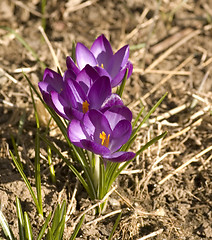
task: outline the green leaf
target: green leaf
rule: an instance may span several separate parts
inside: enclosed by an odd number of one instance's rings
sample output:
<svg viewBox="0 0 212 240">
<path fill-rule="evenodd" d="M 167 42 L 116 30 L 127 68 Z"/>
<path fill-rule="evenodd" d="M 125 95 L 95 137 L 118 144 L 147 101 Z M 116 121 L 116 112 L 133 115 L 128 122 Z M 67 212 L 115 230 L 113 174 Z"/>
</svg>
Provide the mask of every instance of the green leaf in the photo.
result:
<svg viewBox="0 0 212 240">
<path fill-rule="evenodd" d="M 79 231 L 83 223 L 85 216 L 86 215 L 83 215 L 80 220 L 76 227 L 75 228 L 73 233 L 72 234 L 72 235 L 69 240 L 74 240 L 76 238 Z"/>
<path fill-rule="evenodd" d="M 46 238 L 44 239 L 49 240 L 55 240 L 52 232 L 51 228 L 49 228 L 47 234 Z"/>
<path fill-rule="evenodd" d="M 66 209 L 66 201 L 63 201 L 63 202 L 60 208 L 59 203 L 57 206 L 53 219 L 51 230 L 53 234 L 54 238 L 54 240 L 61 240 L 63 235 L 65 225 Z"/>
<path fill-rule="evenodd" d="M 146 115 L 143 120 L 135 130 L 133 134 L 134 135 L 138 132 L 143 124 L 148 120 L 151 115 L 161 103 L 167 95 L 168 93 L 166 92 L 163 96 L 153 107 Z"/>
<path fill-rule="evenodd" d="M 122 96 L 126 82 L 128 74 L 128 69 L 126 69 L 125 74 L 122 80 L 120 87 L 117 89 L 116 94 L 118 94 L 121 98 Z"/>
<path fill-rule="evenodd" d="M 62 240 L 63 235 L 64 231 L 65 223 L 65 217 L 64 215 L 61 221 L 60 221 L 54 233 L 54 240 Z"/>
<path fill-rule="evenodd" d="M 9 226 L 7 221 L 3 214 L 2 210 L 1 209 L 0 207 L 0 224 L 7 239 L 10 240 L 16 240 L 16 238 L 15 238 L 13 233 Z"/>
<path fill-rule="evenodd" d="M 144 145 L 140 150 L 136 152 L 136 156 L 135 157 L 139 155 L 139 154 L 145 150 L 150 146 L 160 139 L 164 137 L 167 133 L 168 132 L 165 132 L 161 134 L 162 135 L 157 136 Z M 121 172 L 123 170 L 136 158 L 133 158 L 133 159 L 125 163 L 120 167 L 115 175 L 114 179 L 116 179 L 116 178 Z"/>
<path fill-rule="evenodd" d="M 75 63 L 76 61 L 76 43 L 74 40 L 72 43 L 72 52 L 71 57 Z"/>
<path fill-rule="evenodd" d="M 136 125 L 144 109 L 144 105 L 139 112 L 136 118 L 132 124 L 132 128 L 133 130 Z"/>
<path fill-rule="evenodd" d="M 37 238 L 37 240 L 42 240 L 42 238 L 44 234 L 46 229 L 47 229 L 49 222 L 51 218 L 52 212 L 50 212 L 43 225 L 39 234 Z"/>
<path fill-rule="evenodd" d="M 19 155 L 18 150 L 14 137 L 11 135 L 12 144 L 13 146 L 16 157 L 16 159 L 22 169 L 23 169 L 23 166 Z"/>
<path fill-rule="evenodd" d="M 77 170 L 71 163 L 68 159 L 66 159 L 60 151 L 60 150 L 56 148 L 54 144 L 51 143 L 53 142 L 50 142 L 47 138 L 42 135 L 39 136 L 48 144 L 46 145 L 49 145 L 54 152 L 58 154 L 61 158 L 67 165 L 70 169 L 76 176 L 79 180 L 85 189 L 88 193 L 91 198 L 93 199 L 95 198 L 92 189 L 90 188 L 89 187 L 86 181 L 85 180 Z"/>
<path fill-rule="evenodd" d="M 108 240 L 111 240 L 116 229 L 119 223 L 122 213 L 123 212 L 120 212 L 116 220 L 112 230 L 109 236 Z"/>
<path fill-rule="evenodd" d="M 50 173 L 51 181 L 55 184 L 56 183 L 56 179 L 54 165 L 53 164 L 51 150 L 50 146 L 47 146 L 48 160 Z"/>
<path fill-rule="evenodd" d="M 19 235 L 20 240 L 25 240 L 25 230 L 24 225 L 25 225 L 24 221 L 24 217 L 20 201 L 18 197 L 16 197 L 16 208 L 18 219 Z"/>
<path fill-rule="evenodd" d="M 30 221 L 27 213 L 25 211 L 24 213 L 24 218 L 25 226 L 24 224 L 25 230 L 25 236 L 26 240 L 33 240 L 32 230 Z"/>
<path fill-rule="evenodd" d="M 15 165 L 22 177 L 31 195 L 36 206 L 37 210 L 39 214 L 42 214 L 42 212 L 38 203 L 37 199 L 33 190 L 27 178 L 18 162 L 11 151 L 9 150 L 11 156 Z"/>
<path fill-rule="evenodd" d="M 151 115 L 161 103 L 167 95 L 168 93 L 166 92 L 163 96 L 153 107 L 146 115 L 141 123 L 136 127 L 138 128 L 133 129 L 131 136 L 127 143 L 124 145 L 123 146 L 121 149 L 122 151 L 126 151 L 126 149 L 129 149 L 131 145 L 134 141 L 135 140 L 131 141 L 133 140 L 131 139 L 135 139 L 135 137 L 138 132 L 143 124 L 148 120 Z"/>
<path fill-rule="evenodd" d="M 162 138 L 168 133 L 166 132 L 162 133 L 161 135 L 159 135 L 152 139 L 144 145 L 141 149 L 136 152 L 136 156 L 135 157 L 139 155 L 140 155 L 140 153 L 147 149 L 147 148 Z"/>
<path fill-rule="evenodd" d="M 55 211 L 52 222 L 51 230 L 54 236 L 54 233 L 59 223 L 60 219 L 59 220 L 60 214 L 60 208 L 59 204 L 58 204 Z"/>
<path fill-rule="evenodd" d="M 43 216 L 42 200 L 41 191 L 41 181 L 40 164 L 40 144 L 39 133 L 39 129 L 36 130 L 35 143 L 35 182 L 37 194 L 37 197 L 40 210 L 40 214 Z"/>
</svg>

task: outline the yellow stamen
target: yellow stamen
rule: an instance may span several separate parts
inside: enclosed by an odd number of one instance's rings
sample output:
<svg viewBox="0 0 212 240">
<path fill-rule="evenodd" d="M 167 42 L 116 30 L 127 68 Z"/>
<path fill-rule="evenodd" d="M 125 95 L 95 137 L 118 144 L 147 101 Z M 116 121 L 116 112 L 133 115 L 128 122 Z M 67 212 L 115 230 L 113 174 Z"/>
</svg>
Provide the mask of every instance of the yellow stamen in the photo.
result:
<svg viewBox="0 0 212 240">
<path fill-rule="evenodd" d="M 82 108 L 83 113 L 86 113 L 89 109 L 89 103 L 87 101 L 86 99 L 84 103 L 83 101 Z"/>
<path fill-rule="evenodd" d="M 104 66 L 102 62 L 101 67 L 102 68 L 104 69 Z"/>
<path fill-rule="evenodd" d="M 109 142 L 110 134 L 107 135 L 109 136 L 106 135 L 104 131 L 103 130 L 101 134 L 100 132 L 100 136 L 99 136 L 101 140 L 102 138 L 102 140 L 101 144 L 106 147 L 108 148 L 109 144 Z"/>
</svg>

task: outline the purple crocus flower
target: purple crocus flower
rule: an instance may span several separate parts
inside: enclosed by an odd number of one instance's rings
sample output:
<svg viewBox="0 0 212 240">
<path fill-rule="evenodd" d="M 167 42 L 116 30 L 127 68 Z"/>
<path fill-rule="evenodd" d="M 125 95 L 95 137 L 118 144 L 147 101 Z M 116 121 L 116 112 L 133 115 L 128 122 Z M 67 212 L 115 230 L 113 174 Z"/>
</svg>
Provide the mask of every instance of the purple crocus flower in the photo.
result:
<svg viewBox="0 0 212 240">
<path fill-rule="evenodd" d="M 133 67 L 132 62 L 128 61 L 129 55 L 129 46 L 127 45 L 118 50 L 114 55 L 112 49 L 112 48 L 109 42 L 104 35 L 100 35 L 94 42 L 90 50 L 85 46 L 81 43 L 77 43 L 76 48 L 76 60 L 78 67 L 78 69 L 71 57 L 67 57 L 67 68 L 71 70 L 77 74 L 78 71 L 82 69 L 88 64 L 96 69 L 101 76 L 108 76 L 111 82 L 111 86 L 114 87 L 120 84 L 124 76 L 127 68 L 128 70 L 128 74 L 127 78 L 129 78 L 132 73 Z"/>
<path fill-rule="evenodd" d="M 48 69 L 45 70 L 44 75 L 43 81 L 39 83 L 39 87 L 46 103 L 56 111 L 59 115 L 68 120 L 72 120 L 74 118 L 81 119 L 86 112 L 91 109 L 100 109 L 105 110 L 114 105 L 123 105 L 123 103 L 119 96 L 115 94 L 111 94 L 111 87 L 109 78 L 105 76 L 100 76 L 94 68 L 88 65 L 86 65 L 84 69 L 78 73 L 77 77 L 68 70 L 65 73 L 63 77 L 58 74 L 52 70 Z"/>
<path fill-rule="evenodd" d="M 48 68 L 46 68 L 44 72 L 43 79 L 43 81 L 39 82 L 38 85 L 41 92 L 43 96 L 43 98 L 47 105 L 53 108 L 54 108 L 54 106 L 51 99 L 51 92 L 54 91 L 60 93 L 64 88 L 65 84 L 64 80 L 61 75 L 54 71 Z"/>
<path fill-rule="evenodd" d="M 118 151 L 122 145 L 126 143 L 129 139 L 131 135 L 132 129 L 131 123 L 132 115 L 131 111 L 127 107 L 119 105 L 115 105 L 108 109 L 103 113 L 101 111 L 93 109 L 86 113 L 81 121 L 73 119 L 69 125 L 68 130 L 68 136 L 72 143 L 77 146 L 83 148 L 92 152 L 98 155 L 101 155 L 104 160 L 115 162 L 121 162 L 130 160 L 134 158 L 135 154 L 132 152 L 128 152 Z"/>
</svg>

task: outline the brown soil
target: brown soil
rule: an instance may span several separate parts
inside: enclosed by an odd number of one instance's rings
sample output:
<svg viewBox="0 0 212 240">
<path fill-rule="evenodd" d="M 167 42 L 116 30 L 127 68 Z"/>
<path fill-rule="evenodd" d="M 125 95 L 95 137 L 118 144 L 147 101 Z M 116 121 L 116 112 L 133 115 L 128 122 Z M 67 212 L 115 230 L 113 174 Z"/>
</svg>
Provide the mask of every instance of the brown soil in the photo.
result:
<svg viewBox="0 0 212 240">
<path fill-rule="evenodd" d="M 91 210 L 86 214 L 85 221 L 77 239 L 107 239 L 118 215 L 113 212 L 121 209 L 123 213 L 113 239 L 186 239 L 191 240 L 212 239 L 212 166 L 211 162 L 212 142 L 212 77 L 211 73 L 212 55 L 212 2 L 207 0 L 193 1 L 158 1 L 126 0 L 114 1 L 110 0 L 94 1 L 64 1 L 53 0 L 47 1 L 46 12 L 46 33 L 55 51 L 62 69 L 65 70 L 65 60 L 67 55 L 71 55 L 72 41 L 81 42 L 89 46 L 99 34 L 104 33 L 111 42 L 114 49 L 117 49 L 125 44 L 129 44 L 131 48 L 130 60 L 134 63 L 134 72 L 127 84 L 123 98 L 136 116 L 140 108 L 140 98 L 147 112 L 167 90 L 169 94 L 151 117 L 150 125 L 143 126 L 134 149 L 139 148 L 149 139 L 164 131 L 169 131 L 164 140 L 154 145 L 133 162 L 126 171 L 121 174 L 116 183 L 117 188 L 110 197 L 106 214 L 111 213 L 107 218 L 98 219 Z M 15 197 L 19 196 L 24 211 L 29 213 L 35 237 L 39 229 L 40 220 L 30 195 L 20 175 L 12 162 L 8 150 L 12 149 L 11 134 L 15 137 L 26 174 L 34 187 L 34 143 L 36 127 L 29 87 L 22 73 L 21 67 L 35 85 L 42 80 L 43 69 L 32 53 L 21 44 L 14 35 L 0 28 L 0 197 L 2 210 L 14 232 L 17 236 L 17 218 L 15 208 Z M 53 155 L 57 179 L 56 187 L 51 183 L 46 158 L 46 147 L 44 142 L 41 149 L 42 177 L 42 192 L 45 215 L 64 199 L 70 204 L 74 189 L 77 189 L 71 214 L 66 226 L 64 239 L 69 239 L 78 216 L 93 204 L 81 185 L 77 183 L 74 176 L 57 156 Z M 12 28 L 25 40 L 47 66 L 55 70 L 55 63 L 47 45 L 38 29 L 41 24 L 41 8 L 39 0 L 28 1 L 0 0 L 0 25 Z M 51 131 L 52 140 L 66 153 L 67 146 L 57 131 Z M 3 231 L 0 230 L 0 238 L 4 239 Z M 145 47 L 139 46 L 144 43 Z"/>
</svg>

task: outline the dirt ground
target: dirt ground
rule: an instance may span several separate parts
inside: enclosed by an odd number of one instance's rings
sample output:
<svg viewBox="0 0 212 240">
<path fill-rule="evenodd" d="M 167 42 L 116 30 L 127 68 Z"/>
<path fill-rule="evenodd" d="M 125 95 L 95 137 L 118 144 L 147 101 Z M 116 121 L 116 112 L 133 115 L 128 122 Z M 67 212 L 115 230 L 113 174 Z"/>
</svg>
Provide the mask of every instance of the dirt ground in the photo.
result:
<svg viewBox="0 0 212 240">
<path fill-rule="evenodd" d="M 167 90 L 168 95 L 141 131 L 134 147 L 136 151 L 149 139 L 165 131 L 169 131 L 165 138 L 147 150 L 128 167 L 119 177 L 115 184 L 117 188 L 110 196 L 107 209 L 103 216 L 95 216 L 93 211 L 88 211 L 77 239 L 108 239 L 119 212 L 122 211 L 122 216 L 113 239 L 144 239 L 171 240 L 176 239 L 189 240 L 212 239 L 212 108 L 212 1 L 206 0 L 173 0 L 148 1 L 136 0 L 92 0 L 88 1 L 76 0 L 63 1 L 52 0 L 47 2 L 45 14 L 47 36 L 55 52 L 61 68 L 65 70 L 65 58 L 72 53 L 72 41 L 81 42 L 90 47 L 97 36 L 103 33 L 110 41 L 115 50 L 126 44 L 130 45 L 130 59 L 134 65 L 134 71 L 126 86 L 123 97 L 124 101 L 133 112 L 134 118 L 138 113 L 142 102 L 148 112 Z M 15 197 L 19 196 L 24 211 L 27 211 L 32 222 L 33 232 L 36 236 L 41 223 L 30 195 L 9 154 L 9 149 L 13 150 L 11 136 L 15 137 L 26 174 L 34 187 L 34 145 L 36 126 L 29 87 L 21 69 L 35 85 L 42 79 L 44 69 L 37 58 L 56 71 L 56 65 L 48 46 L 39 29 L 42 24 L 41 1 L 37 0 L 28 1 L 0 0 L 0 26 L 6 26 L 12 29 L 22 37 L 36 53 L 37 57 L 19 41 L 18 36 L 0 27 L 0 198 L 2 210 L 15 234 L 19 233 L 15 205 Z M 46 145 L 42 143 L 41 155 L 42 191 L 45 217 L 60 201 L 67 200 L 69 210 L 69 217 L 66 224 L 64 239 L 69 239 L 80 214 L 94 204 L 68 168 L 57 155 L 53 155 L 56 172 L 57 184 L 52 184 L 49 177 Z M 61 149 L 64 154 L 68 154 L 67 147 L 59 132 L 51 130 L 52 139 Z M 46 116 L 40 110 L 43 121 L 43 128 L 45 131 Z M 3 232 L 0 227 L 0 239 L 5 239 Z"/>
</svg>

